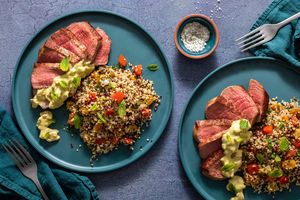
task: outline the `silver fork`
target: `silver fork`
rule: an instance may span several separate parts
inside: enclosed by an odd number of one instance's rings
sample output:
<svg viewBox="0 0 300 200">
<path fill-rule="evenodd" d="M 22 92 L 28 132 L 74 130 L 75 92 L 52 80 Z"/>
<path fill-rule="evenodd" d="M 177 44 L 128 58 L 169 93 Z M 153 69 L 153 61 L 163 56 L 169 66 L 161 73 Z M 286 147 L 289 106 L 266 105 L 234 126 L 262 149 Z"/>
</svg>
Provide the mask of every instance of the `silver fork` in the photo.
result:
<svg viewBox="0 0 300 200">
<path fill-rule="evenodd" d="M 2 145 L 3 147 L 11 157 L 14 161 L 24 176 L 25 176 L 32 180 L 35 184 L 45 200 L 49 200 L 49 199 L 45 193 L 37 177 L 37 166 L 31 155 L 29 153 L 19 142 L 14 139 L 10 140 L 9 141 L 9 145 Z"/>
<path fill-rule="evenodd" d="M 300 16 L 300 12 L 290 17 L 279 23 L 275 24 L 265 24 L 259 27 L 245 35 L 236 40 L 238 46 L 239 45 L 240 47 L 242 52 L 246 51 L 252 48 L 256 47 L 265 43 L 273 39 L 276 35 L 279 29 L 286 25 L 292 21 L 299 18 Z"/>
</svg>

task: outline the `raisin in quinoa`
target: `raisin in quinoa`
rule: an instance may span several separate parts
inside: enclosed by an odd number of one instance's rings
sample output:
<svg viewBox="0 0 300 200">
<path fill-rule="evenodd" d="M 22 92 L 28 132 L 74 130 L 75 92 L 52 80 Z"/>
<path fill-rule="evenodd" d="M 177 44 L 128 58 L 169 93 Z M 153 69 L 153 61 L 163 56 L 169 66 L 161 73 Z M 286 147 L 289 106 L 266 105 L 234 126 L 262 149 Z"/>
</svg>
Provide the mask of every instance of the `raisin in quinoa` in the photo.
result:
<svg viewBox="0 0 300 200">
<path fill-rule="evenodd" d="M 255 125 L 252 130 L 253 134 L 248 143 L 242 147 L 244 154 L 242 169 L 243 175 L 246 185 L 252 186 L 257 193 L 263 192 L 274 193 L 286 189 L 290 190 L 289 186 L 292 183 L 296 183 L 296 185 L 300 185 L 300 108 L 298 104 L 298 100 L 294 98 L 289 102 L 278 102 L 277 98 L 274 98 L 269 102 L 268 111 L 262 122 Z"/>
<path fill-rule="evenodd" d="M 121 144 L 132 146 L 137 138 L 139 138 L 142 130 L 141 127 L 145 124 L 149 123 L 152 117 L 151 105 L 156 107 L 160 102 L 159 97 L 154 90 L 152 81 L 143 79 L 141 76 L 136 76 L 128 69 L 113 68 L 108 66 L 104 66 L 95 71 L 88 77 L 84 80 L 74 96 L 67 102 L 67 106 L 70 113 L 68 123 L 80 129 L 80 136 L 90 149 L 94 158 L 97 154 L 105 154 L 115 149 Z"/>
</svg>

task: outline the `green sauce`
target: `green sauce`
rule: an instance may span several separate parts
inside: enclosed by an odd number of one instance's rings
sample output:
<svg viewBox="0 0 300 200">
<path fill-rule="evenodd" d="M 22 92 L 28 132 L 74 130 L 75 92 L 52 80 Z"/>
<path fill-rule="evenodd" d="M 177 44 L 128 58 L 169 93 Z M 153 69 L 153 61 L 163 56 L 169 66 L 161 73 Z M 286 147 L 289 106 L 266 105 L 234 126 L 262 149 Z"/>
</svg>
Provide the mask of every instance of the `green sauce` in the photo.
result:
<svg viewBox="0 0 300 200">
<path fill-rule="evenodd" d="M 249 121 L 245 119 L 243 119 L 239 120 L 233 121 L 231 126 L 228 130 L 222 137 L 222 147 L 224 151 L 224 155 L 221 159 L 222 163 L 223 161 L 222 174 L 226 177 L 233 177 L 235 172 L 239 169 L 242 163 L 242 150 L 239 149 L 240 145 L 241 144 L 245 144 L 249 140 L 252 135 L 252 131 L 248 131 L 251 127 Z"/>
<path fill-rule="evenodd" d="M 40 139 L 41 139 L 45 140 L 49 142 L 56 141 L 60 139 L 60 136 L 58 135 L 59 131 L 56 129 L 52 129 L 47 126 L 49 126 L 54 123 L 56 122 L 53 120 L 53 116 L 51 112 L 49 111 L 44 111 L 40 113 L 40 117 L 39 117 L 37 122 L 37 126 L 40 131 L 40 136 L 39 134 Z"/>
<path fill-rule="evenodd" d="M 230 200 L 244 200 L 244 197 L 243 190 L 245 187 L 244 181 L 242 177 L 238 176 L 233 176 L 228 182 L 228 183 L 226 187 L 227 190 L 235 193 L 237 195 L 234 197 L 230 198 Z"/>
<path fill-rule="evenodd" d="M 243 190 L 245 187 L 243 177 L 235 176 L 234 175 L 241 166 L 242 164 L 242 150 L 239 148 L 241 144 L 247 143 L 252 135 L 252 132 L 250 131 L 251 125 L 248 120 L 244 119 L 240 119 L 242 120 L 237 120 L 232 122 L 231 127 L 227 131 L 222 137 L 222 148 L 224 151 L 224 155 L 221 159 L 223 166 L 221 169 L 222 174 L 226 177 L 231 178 L 227 186 L 226 185 L 227 190 L 234 192 L 236 196 L 231 198 L 231 200 L 244 200 Z"/>
<path fill-rule="evenodd" d="M 48 108 L 55 109 L 61 106 L 67 98 L 71 96 L 75 93 L 77 89 L 80 84 L 81 79 L 84 78 L 92 72 L 95 68 L 95 66 L 86 62 L 81 61 L 76 64 L 72 67 L 64 74 L 60 76 L 54 78 L 52 85 L 47 88 L 37 90 L 36 94 L 31 100 L 33 109 L 39 106 L 44 109 Z"/>
</svg>

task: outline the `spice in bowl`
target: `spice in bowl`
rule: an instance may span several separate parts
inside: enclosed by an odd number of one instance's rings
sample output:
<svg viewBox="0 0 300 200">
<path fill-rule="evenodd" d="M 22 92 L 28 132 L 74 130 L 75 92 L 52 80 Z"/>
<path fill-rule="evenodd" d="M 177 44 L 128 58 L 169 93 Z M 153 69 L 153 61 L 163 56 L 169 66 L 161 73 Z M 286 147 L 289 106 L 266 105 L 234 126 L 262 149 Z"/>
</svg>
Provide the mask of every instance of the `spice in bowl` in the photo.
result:
<svg viewBox="0 0 300 200">
<path fill-rule="evenodd" d="M 183 29 L 181 35 L 181 40 L 186 48 L 187 49 L 192 52 L 198 52 L 202 51 L 205 47 L 206 46 L 206 42 L 208 41 L 210 36 L 210 32 L 207 27 L 206 27 L 198 22 L 192 22 L 187 24 L 186 24 Z"/>
</svg>

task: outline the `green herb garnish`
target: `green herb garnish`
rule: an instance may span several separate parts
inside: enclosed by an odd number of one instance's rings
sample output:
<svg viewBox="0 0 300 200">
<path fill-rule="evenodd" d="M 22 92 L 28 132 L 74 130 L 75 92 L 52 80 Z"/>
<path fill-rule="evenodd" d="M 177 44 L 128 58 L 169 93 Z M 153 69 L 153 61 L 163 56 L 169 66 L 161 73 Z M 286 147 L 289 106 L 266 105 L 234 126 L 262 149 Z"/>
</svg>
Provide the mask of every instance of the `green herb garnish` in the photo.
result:
<svg viewBox="0 0 300 200">
<path fill-rule="evenodd" d="M 276 162 L 280 162 L 281 160 L 280 156 L 276 154 L 274 160 Z"/>
<path fill-rule="evenodd" d="M 109 85 L 109 87 L 114 89 L 115 87 L 116 89 L 116 84 L 112 82 L 110 82 Z"/>
<path fill-rule="evenodd" d="M 72 81 L 72 83 L 74 87 L 75 88 L 76 88 L 80 85 L 81 79 L 80 77 L 74 77 Z"/>
<path fill-rule="evenodd" d="M 151 71 L 155 71 L 159 69 L 158 65 L 156 64 L 150 64 L 150 66 L 149 64 L 147 68 Z"/>
<path fill-rule="evenodd" d="M 236 194 L 237 193 L 237 189 L 236 188 L 232 183 L 228 183 L 227 188 L 227 190 L 232 192 Z"/>
<path fill-rule="evenodd" d="M 241 120 L 240 121 L 240 128 L 243 130 L 245 130 L 249 128 L 248 123 L 248 121 L 243 119 Z"/>
<path fill-rule="evenodd" d="M 223 171 L 228 172 L 235 168 L 235 163 L 227 163 L 229 164 L 225 164 L 221 169 Z"/>
<path fill-rule="evenodd" d="M 81 117 L 77 112 L 74 117 L 74 127 L 77 129 L 79 129 L 81 125 Z"/>
<path fill-rule="evenodd" d="M 119 105 L 118 110 L 118 114 L 120 118 L 123 118 L 126 114 L 126 104 L 124 100 L 123 99 Z"/>
<path fill-rule="evenodd" d="M 60 69 L 65 72 L 69 70 L 71 65 L 70 64 L 70 59 L 67 57 L 65 57 L 60 63 Z"/>
<path fill-rule="evenodd" d="M 285 127 L 285 123 L 284 122 L 280 122 L 278 127 L 280 128 L 278 129 L 283 129 Z"/>
<path fill-rule="evenodd" d="M 279 143 L 279 147 L 281 151 L 287 151 L 289 148 L 289 142 L 287 138 L 285 137 L 281 137 Z"/>
<path fill-rule="evenodd" d="M 91 111 L 95 111 L 97 108 L 98 107 L 96 103 L 92 104 L 92 106 L 90 108 Z"/>
<path fill-rule="evenodd" d="M 266 140 L 268 144 L 267 144 L 269 149 L 272 149 L 273 147 L 272 143 L 272 139 L 270 138 L 266 138 Z"/>
<path fill-rule="evenodd" d="M 120 68 L 120 67 L 119 63 L 112 65 L 112 68 L 115 69 Z"/>
<path fill-rule="evenodd" d="M 300 157 L 300 150 L 297 151 L 297 156 Z"/>
<path fill-rule="evenodd" d="M 52 89 L 50 93 L 51 99 L 55 101 L 56 100 L 59 98 L 58 94 L 56 93 L 54 89 Z"/>
<path fill-rule="evenodd" d="M 106 119 L 99 113 L 97 113 L 98 118 L 98 122 L 101 124 L 106 123 Z"/>
<path fill-rule="evenodd" d="M 59 83 L 61 87 L 61 88 L 66 89 L 68 88 L 68 85 L 66 81 L 63 80 L 59 82 Z"/>
<path fill-rule="evenodd" d="M 283 175 L 283 171 L 282 170 L 278 168 L 274 168 L 273 170 L 268 173 L 268 176 L 275 178 L 278 178 L 282 176 Z"/>
<path fill-rule="evenodd" d="M 257 160 L 261 163 L 263 163 L 265 160 L 264 156 L 262 155 L 264 154 L 258 153 L 256 155 Z"/>
</svg>

